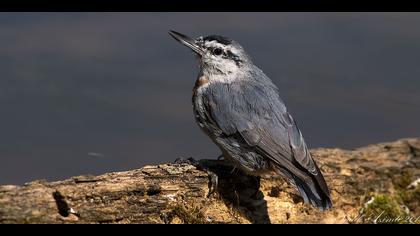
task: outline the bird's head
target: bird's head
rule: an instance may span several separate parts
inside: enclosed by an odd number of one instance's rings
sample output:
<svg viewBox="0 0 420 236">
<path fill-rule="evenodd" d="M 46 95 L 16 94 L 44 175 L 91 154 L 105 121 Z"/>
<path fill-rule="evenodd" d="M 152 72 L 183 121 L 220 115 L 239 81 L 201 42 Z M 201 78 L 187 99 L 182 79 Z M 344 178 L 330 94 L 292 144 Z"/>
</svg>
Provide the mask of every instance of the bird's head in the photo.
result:
<svg viewBox="0 0 420 236">
<path fill-rule="evenodd" d="M 216 74 L 226 75 L 238 72 L 239 71 L 251 63 L 250 58 L 244 50 L 241 45 L 234 41 L 225 37 L 216 35 L 211 35 L 205 37 L 201 36 L 195 39 L 174 31 L 170 31 L 169 34 L 181 43 L 194 51 L 198 57 L 200 64 L 202 70 L 209 74 Z"/>
</svg>

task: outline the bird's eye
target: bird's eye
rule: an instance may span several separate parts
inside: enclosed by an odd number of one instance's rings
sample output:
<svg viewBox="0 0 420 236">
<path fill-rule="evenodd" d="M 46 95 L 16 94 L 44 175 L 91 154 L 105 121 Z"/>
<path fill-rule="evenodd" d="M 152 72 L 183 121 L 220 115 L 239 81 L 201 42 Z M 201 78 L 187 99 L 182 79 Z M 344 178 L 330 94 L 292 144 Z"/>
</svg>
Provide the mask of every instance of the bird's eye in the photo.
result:
<svg viewBox="0 0 420 236">
<path fill-rule="evenodd" d="M 221 55 L 223 52 L 223 50 L 219 48 L 215 48 L 213 51 L 213 54 L 219 56 L 217 55 Z"/>
</svg>

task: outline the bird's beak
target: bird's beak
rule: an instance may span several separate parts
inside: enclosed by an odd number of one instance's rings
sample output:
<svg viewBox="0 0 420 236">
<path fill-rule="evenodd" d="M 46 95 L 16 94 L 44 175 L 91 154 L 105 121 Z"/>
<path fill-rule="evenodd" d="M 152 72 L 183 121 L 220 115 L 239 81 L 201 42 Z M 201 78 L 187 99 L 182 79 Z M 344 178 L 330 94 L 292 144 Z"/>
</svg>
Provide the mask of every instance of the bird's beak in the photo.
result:
<svg viewBox="0 0 420 236">
<path fill-rule="evenodd" d="M 191 49 L 196 53 L 201 56 L 205 53 L 204 52 L 199 45 L 196 44 L 194 39 L 180 33 L 170 30 L 169 33 L 173 38 Z"/>
</svg>

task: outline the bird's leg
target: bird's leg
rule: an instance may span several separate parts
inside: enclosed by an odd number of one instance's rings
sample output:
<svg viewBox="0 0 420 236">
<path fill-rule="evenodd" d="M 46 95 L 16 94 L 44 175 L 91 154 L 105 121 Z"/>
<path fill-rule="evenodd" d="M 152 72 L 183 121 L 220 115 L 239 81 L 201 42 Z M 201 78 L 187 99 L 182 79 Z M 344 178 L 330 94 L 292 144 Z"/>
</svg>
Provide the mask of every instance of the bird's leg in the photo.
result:
<svg viewBox="0 0 420 236">
<path fill-rule="evenodd" d="M 254 178 L 256 178 L 256 189 L 254 193 L 251 197 L 251 198 L 255 199 L 259 199 L 260 193 L 260 189 L 261 177 L 258 176 Z"/>
<path fill-rule="evenodd" d="M 218 176 L 214 172 L 207 170 L 207 174 L 209 175 L 210 180 L 208 184 L 209 190 L 208 195 L 207 193 L 207 198 L 208 198 L 212 195 L 217 192 L 218 184 Z"/>
<path fill-rule="evenodd" d="M 224 161 L 228 162 L 223 155 L 224 154 L 220 154 L 217 158 L 217 161 L 221 161 L 226 162 Z M 233 174 L 236 169 L 236 168 L 234 165 L 230 173 L 231 174 Z"/>
<path fill-rule="evenodd" d="M 224 163 L 229 163 L 229 161 L 225 159 L 226 158 L 222 155 L 224 154 L 220 154 L 217 158 L 217 161 L 226 162 Z M 236 167 L 232 165 L 233 167 L 231 171 L 230 170 L 230 174 L 233 174 L 236 169 Z"/>
</svg>

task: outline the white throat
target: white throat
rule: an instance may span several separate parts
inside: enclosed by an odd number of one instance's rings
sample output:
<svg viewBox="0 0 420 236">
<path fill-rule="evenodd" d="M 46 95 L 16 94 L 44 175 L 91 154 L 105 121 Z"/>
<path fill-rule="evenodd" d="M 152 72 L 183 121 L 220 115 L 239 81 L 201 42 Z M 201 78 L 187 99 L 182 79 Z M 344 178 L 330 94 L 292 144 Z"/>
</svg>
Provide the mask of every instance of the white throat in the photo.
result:
<svg viewBox="0 0 420 236">
<path fill-rule="evenodd" d="M 220 83 L 229 84 L 235 81 L 240 80 L 243 78 L 246 78 L 246 72 L 240 68 L 236 67 L 235 66 L 235 70 L 232 70 L 231 73 L 224 74 L 214 73 L 213 74 L 211 70 L 202 69 L 199 76 L 199 79 L 203 78 L 208 82 L 204 84 L 197 89 L 198 92 L 201 92 L 205 90 L 210 86 L 215 83 Z"/>
</svg>

